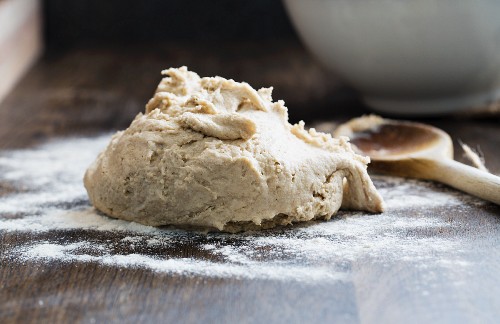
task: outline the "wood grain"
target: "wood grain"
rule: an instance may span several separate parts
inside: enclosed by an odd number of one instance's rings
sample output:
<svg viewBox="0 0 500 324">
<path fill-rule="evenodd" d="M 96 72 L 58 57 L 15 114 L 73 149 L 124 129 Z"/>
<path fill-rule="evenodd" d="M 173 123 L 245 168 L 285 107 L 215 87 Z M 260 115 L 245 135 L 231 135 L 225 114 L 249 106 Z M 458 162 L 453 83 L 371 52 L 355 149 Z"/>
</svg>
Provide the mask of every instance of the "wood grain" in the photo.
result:
<svg viewBox="0 0 500 324">
<path fill-rule="evenodd" d="M 34 240 L 60 240 L 69 242 L 85 235 L 97 241 L 119 242 L 123 238 L 121 234 L 73 230 L 42 233 L 0 232 L 0 323 L 58 323 L 67 322 L 90 323 L 108 322 L 225 323 L 304 323 L 315 322 L 366 323 L 395 322 L 494 323 L 500 315 L 500 298 L 497 274 L 500 268 L 500 208 L 472 202 L 462 206 L 432 208 L 426 211 L 409 209 L 399 216 L 418 219 L 419 215 L 433 217 L 453 225 L 448 227 L 424 227 L 409 228 L 402 237 L 434 238 L 453 238 L 463 241 L 470 247 L 463 255 L 469 266 L 456 265 L 457 273 L 432 267 L 415 267 L 417 261 L 389 262 L 387 257 L 375 257 L 368 255 L 342 265 L 345 272 L 353 276 L 351 281 L 308 283 L 268 280 L 175 275 L 139 268 L 108 266 L 97 263 L 21 260 L 10 256 L 6 251 Z M 336 80 L 327 74 L 297 45 L 284 43 L 275 45 L 236 44 L 213 47 L 177 45 L 146 47 L 131 49 L 76 49 L 46 56 L 21 82 L 0 106 L 0 149 L 30 147 L 47 139 L 82 134 L 93 134 L 126 127 L 135 114 L 142 110 L 160 77 L 159 70 L 171 66 L 187 65 L 204 75 L 220 74 L 260 86 L 275 85 L 275 98 L 284 98 L 294 120 L 339 122 L 367 111 L 350 91 L 338 86 Z M 445 118 L 428 121 L 473 147 L 480 146 L 484 153 L 487 167 L 494 173 L 500 173 L 500 128 L 497 119 L 471 120 Z M 148 251 L 166 256 L 200 257 L 198 247 L 202 242 L 186 243 L 168 250 Z M 0 181 L 0 198 L 30 189 Z M 23 216 L 1 214 L 2 218 Z M 459 285 L 454 280 L 458 277 L 464 277 Z M 457 157 L 461 160 L 458 144 L 456 146 Z"/>
</svg>

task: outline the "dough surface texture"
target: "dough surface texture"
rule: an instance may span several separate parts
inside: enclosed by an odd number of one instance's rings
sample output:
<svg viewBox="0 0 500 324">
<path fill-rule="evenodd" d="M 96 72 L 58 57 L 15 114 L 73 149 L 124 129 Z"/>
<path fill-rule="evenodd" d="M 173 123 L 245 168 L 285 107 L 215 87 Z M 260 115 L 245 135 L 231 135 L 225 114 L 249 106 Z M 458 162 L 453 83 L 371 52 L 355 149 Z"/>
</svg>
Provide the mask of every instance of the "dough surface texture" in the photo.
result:
<svg viewBox="0 0 500 324">
<path fill-rule="evenodd" d="M 250 85 L 218 77 L 202 78 L 183 67 L 162 71 L 166 76 L 160 83 L 153 98 L 146 104 L 146 113 L 137 115 L 127 130 L 116 133 L 107 147 L 87 170 L 83 180 L 91 202 L 97 209 L 110 216 L 153 226 L 170 225 L 189 227 L 193 226 L 232 232 L 270 227 L 315 219 L 328 219 L 341 208 L 382 212 L 385 205 L 365 170 L 370 159 L 354 153 L 346 137 L 337 139 L 313 129 L 305 130 L 303 122 L 294 125 L 288 124 L 288 113 L 283 101 L 272 102 L 271 88 L 253 89 Z"/>
</svg>

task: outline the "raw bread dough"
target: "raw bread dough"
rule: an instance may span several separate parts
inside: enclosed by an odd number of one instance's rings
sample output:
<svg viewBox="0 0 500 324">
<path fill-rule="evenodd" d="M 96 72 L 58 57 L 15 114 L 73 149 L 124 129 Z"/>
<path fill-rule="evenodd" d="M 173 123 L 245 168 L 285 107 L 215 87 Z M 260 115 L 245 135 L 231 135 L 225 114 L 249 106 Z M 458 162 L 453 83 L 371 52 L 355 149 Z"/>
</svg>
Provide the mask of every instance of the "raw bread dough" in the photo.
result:
<svg viewBox="0 0 500 324">
<path fill-rule="evenodd" d="M 95 207 L 109 216 L 154 226 L 167 225 L 205 227 L 232 232 L 249 229 L 265 228 L 320 218 L 329 219 L 340 207 L 377 212 L 383 211 L 383 202 L 365 170 L 370 158 L 354 154 L 346 137 L 337 139 L 313 129 L 305 130 L 303 122 L 295 125 L 288 124 L 288 113 L 283 101 L 273 102 L 271 96 L 272 88 L 263 88 L 257 91 L 248 85 L 219 77 L 203 78 L 183 67 L 162 71 L 166 77 L 160 83 L 154 96 L 146 106 L 146 113 L 137 115 L 129 128 L 114 135 L 108 147 L 87 170 L 84 181 L 90 200 Z"/>
</svg>

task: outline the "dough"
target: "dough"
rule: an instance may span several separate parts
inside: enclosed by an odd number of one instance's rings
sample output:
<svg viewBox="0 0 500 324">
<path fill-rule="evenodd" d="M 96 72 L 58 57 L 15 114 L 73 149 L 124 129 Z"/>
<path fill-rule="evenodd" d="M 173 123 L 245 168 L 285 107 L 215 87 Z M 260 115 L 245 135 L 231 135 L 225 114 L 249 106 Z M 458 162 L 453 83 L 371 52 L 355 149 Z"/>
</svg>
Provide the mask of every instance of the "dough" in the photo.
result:
<svg viewBox="0 0 500 324">
<path fill-rule="evenodd" d="M 346 137 L 336 139 L 327 134 L 317 132 L 313 129 L 305 130 L 303 121 L 295 125 L 288 124 L 288 113 L 283 101 L 273 102 L 271 96 L 272 88 L 263 88 L 257 91 L 249 85 L 218 77 L 202 78 L 183 67 L 162 71 L 166 77 L 160 83 L 154 96 L 147 104 L 145 114 L 138 114 L 129 128 L 114 135 L 109 145 L 89 168 L 84 176 L 84 183 L 91 201 L 97 209 L 110 216 L 153 226 L 168 225 L 204 227 L 232 232 L 270 227 L 315 219 L 329 219 L 340 207 L 375 212 L 383 211 L 383 202 L 365 170 L 370 158 L 354 154 Z"/>
</svg>

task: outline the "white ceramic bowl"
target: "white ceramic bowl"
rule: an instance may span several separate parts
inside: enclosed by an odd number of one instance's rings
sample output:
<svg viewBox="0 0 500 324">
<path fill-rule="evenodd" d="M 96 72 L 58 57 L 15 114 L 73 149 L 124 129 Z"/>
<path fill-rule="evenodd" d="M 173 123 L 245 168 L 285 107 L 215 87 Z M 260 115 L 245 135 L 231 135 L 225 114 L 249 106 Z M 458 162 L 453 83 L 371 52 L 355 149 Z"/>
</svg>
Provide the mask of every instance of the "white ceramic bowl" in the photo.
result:
<svg viewBox="0 0 500 324">
<path fill-rule="evenodd" d="M 377 111 L 401 115 L 434 115 L 469 109 L 500 99 L 500 0 L 285 0 L 288 11 L 303 41 L 318 58 L 345 81 L 360 92 L 367 104 Z"/>
</svg>

